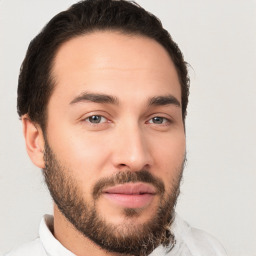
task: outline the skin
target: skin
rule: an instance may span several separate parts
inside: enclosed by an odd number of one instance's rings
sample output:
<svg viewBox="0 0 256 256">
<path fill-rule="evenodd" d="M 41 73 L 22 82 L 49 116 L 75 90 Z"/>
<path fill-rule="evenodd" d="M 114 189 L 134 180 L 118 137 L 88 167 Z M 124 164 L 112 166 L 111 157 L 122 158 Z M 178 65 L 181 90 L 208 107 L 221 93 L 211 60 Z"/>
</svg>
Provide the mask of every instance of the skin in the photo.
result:
<svg viewBox="0 0 256 256">
<path fill-rule="evenodd" d="M 185 135 L 181 107 L 175 103 L 155 105 L 148 105 L 151 98 L 158 96 L 172 96 L 181 106 L 181 90 L 178 76 L 173 63 L 164 48 L 154 40 L 140 36 L 130 36 L 115 32 L 96 32 L 74 38 L 62 45 L 56 55 L 52 72 L 56 85 L 48 104 L 47 141 L 60 162 L 71 171 L 70 175 L 75 179 L 85 201 L 93 205 L 92 192 L 92 186 L 101 178 L 108 177 L 119 171 L 137 171 L 145 169 L 163 181 L 167 194 L 172 181 L 179 177 L 185 154 Z M 54 204 L 54 235 L 64 246 L 78 256 L 93 255 L 118 255 L 114 253 L 106 253 L 75 229 Z M 98 213 L 113 225 L 126 224 L 139 224 L 147 222 L 155 212 L 159 204 L 159 196 L 155 195 L 151 201 L 139 209 L 139 214 L 130 218 L 124 218 L 123 207 L 102 196 L 97 201 L 96 208 Z M 33 123 L 26 114 L 22 119 L 23 123 L 23 129 L 28 153 L 34 164 L 40 168 L 44 168 L 43 152 L 44 148 L 44 139 L 40 126 Z M 80 99 L 84 93 L 88 93 L 109 95 L 117 99 L 118 104 L 94 102 Z M 99 124 L 91 124 L 89 117 L 94 115 L 103 116 Z M 162 123 L 155 123 L 153 117 L 162 117 Z"/>
</svg>

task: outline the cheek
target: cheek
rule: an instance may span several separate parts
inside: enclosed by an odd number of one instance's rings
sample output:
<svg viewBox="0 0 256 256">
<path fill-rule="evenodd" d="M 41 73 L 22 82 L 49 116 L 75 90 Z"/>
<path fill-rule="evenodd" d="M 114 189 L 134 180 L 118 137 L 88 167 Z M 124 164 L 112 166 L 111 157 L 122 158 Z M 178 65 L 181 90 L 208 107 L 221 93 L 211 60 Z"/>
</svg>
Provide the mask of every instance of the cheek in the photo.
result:
<svg viewBox="0 0 256 256">
<path fill-rule="evenodd" d="M 84 191 L 89 189 L 97 180 L 101 174 L 99 173 L 103 168 L 108 158 L 109 150 L 109 142 L 106 140 L 104 140 L 104 136 L 99 138 L 99 135 L 86 133 L 80 129 L 71 129 L 68 125 L 67 127 L 58 125 L 58 130 L 54 129 L 54 127 L 48 135 L 48 141 L 51 147 L 57 158 L 66 168 L 66 169 L 71 171 L 72 175 L 75 179 L 80 185 Z"/>
<path fill-rule="evenodd" d="M 154 151 L 152 154 L 154 157 L 155 168 L 153 168 L 155 175 L 159 176 L 165 182 L 169 182 L 173 180 L 177 180 L 181 173 L 186 151 L 185 135 L 183 132 L 175 133 L 175 136 L 166 136 L 162 139 L 160 144 L 160 140 L 154 142 Z"/>
</svg>

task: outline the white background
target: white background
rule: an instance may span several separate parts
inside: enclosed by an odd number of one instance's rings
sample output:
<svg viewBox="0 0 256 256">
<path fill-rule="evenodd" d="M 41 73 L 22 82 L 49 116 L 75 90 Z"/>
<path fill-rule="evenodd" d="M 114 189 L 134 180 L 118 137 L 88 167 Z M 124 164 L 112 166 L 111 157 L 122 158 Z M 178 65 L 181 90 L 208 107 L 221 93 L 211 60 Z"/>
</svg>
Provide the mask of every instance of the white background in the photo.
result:
<svg viewBox="0 0 256 256">
<path fill-rule="evenodd" d="M 187 141 L 188 163 L 185 171 L 181 194 L 177 207 L 179 214 L 194 226 L 205 230 L 217 237 L 227 250 L 229 255 L 238 256 L 256 256 L 256 138 L 256 49 L 256 2 L 251 0 L 168 0 L 139 0 L 141 5 L 158 16 L 183 51 L 186 61 L 190 63 L 191 91 L 187 122 Z M 37 236 L 39 222 L 43 214 L 52 212 L 52 203 L 42 178 L 41 171 L 32 165 L 26 153 L 21 124 L 16 113 L 16 92 L 19 69 L 29 42 L 53 15 L 66 8 L 74 1 L 68 0 L 55 1 L 45 0 L 0 0 L 0 254 Z"/>
</svg>

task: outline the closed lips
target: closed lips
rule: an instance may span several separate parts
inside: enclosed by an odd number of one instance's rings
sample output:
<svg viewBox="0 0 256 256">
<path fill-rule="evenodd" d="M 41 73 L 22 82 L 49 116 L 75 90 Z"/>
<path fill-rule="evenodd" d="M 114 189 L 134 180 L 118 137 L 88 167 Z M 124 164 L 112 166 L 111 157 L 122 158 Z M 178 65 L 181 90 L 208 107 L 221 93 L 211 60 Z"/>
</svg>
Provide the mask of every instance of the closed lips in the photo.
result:
<svg viewBox="0 0 256 256">
<path fill-rule="evenodd" d="M 118 194 L 133 195 L 152 194 L 152 195 L 156 194 L 156 191 L 155 187 L 149 184 L 141 183 L 125 183 L 127 184 L 123 184 L 117 185 L 113 187 L 107 188 L 103 190 L 103 193 L 112 194 Z"/>
</svg>

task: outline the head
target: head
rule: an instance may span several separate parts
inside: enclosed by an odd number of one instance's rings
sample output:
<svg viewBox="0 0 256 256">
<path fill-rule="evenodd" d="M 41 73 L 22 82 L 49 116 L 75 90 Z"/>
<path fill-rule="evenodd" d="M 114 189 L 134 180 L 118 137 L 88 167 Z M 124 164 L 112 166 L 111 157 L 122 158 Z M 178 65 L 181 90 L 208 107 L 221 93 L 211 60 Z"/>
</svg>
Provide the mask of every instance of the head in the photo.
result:
<svg viewBox="0 0 256 256">
<path fill-rule="evenodd" d="M 97 0 L 80 2 L 53 18 L 30 44 L 20 72 L 18 92 L 18 113 L 22 117 L 28 152 L 33 162 L 42 169 L 51 194 L 58 209 L 77 230 L 105 250 L 129 254 L 146 255 L 160 244 L 171 245 L 174 239 L 168 228 L 173 219 L 174 208 L 178 194 L 185 156 L 185 120 L 189 89 L 189 81 L 185 62 L 179 48 L 157 18 L 134 3 L 123 1 Z"/>
</svg>

